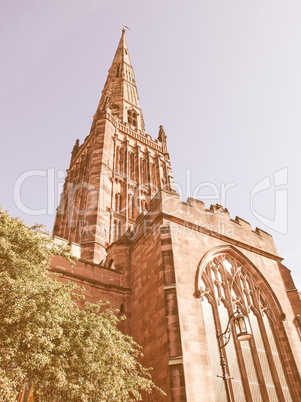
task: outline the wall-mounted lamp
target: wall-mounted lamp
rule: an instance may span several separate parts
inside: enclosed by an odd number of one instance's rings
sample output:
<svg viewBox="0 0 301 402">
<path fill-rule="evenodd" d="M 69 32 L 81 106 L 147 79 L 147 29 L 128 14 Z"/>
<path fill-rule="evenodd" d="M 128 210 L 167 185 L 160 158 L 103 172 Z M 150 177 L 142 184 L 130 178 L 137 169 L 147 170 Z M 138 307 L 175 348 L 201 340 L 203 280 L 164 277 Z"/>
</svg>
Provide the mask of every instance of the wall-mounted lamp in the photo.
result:
<svg viewBox="0 0 301 402">
<path fill-rule="evenodd" d="M 250 340 L 253 336 L 250 326 L 248 317 L 243 315 L 238 309 L 230 315 L 228 323 L 225 331 L 221 335 L 217 329 L 218 344 L 219 348 L 220 358 L 220 364 L 222 368 L 222 375 L 217 377 L 223 378 L 225 385 L 227 396 L 227 401 L 230 402 L 232 401 L 228 380 L 232 377 L 228 376 L 226 368 L 227 364 L 225 357 L 223 355 L 222 349 L 229 343 L 231 335 L 230 324 L 232 319 L 234 327 L 236 336 L 239 341 Z"/>
<path fill-rule="evenodd" d="M 241 312 L 238 311 L 233 314 L 238 314 L 233 316 L 233 323 L 235 330 L 237 339 L 240 341 L 248 340 L 252 338 L 253 336 L 250 326 L 248 317 L 244 316 Z"/>
</svg>

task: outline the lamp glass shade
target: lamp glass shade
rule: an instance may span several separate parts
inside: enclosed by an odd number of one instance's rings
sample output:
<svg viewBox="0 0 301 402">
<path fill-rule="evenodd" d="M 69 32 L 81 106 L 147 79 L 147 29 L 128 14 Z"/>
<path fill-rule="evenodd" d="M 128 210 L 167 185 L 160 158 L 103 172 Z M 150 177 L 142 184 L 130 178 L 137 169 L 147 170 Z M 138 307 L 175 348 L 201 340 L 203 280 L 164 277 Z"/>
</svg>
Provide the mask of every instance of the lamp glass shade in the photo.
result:
<svg viewBox="0 0 301 402">
<path fill-rule="evenodd" d="M 237 338 L 240 341 L 252 339 L 253 335 L 251 331 L 250 324 L 248 318 L 240 313 L 235 317 L 233 318 L 233 322 Z"/>
</svg>

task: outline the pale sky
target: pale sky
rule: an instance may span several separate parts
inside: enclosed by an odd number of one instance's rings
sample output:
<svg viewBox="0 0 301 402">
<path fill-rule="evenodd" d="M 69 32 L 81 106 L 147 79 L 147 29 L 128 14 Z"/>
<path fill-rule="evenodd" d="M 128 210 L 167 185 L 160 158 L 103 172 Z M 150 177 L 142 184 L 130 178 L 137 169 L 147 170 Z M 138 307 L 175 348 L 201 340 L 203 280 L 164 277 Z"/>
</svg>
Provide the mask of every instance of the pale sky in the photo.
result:
<svg viewBox="0 0 301 402">
<path fill-rule="evenodd" d="M 20 216 L 29 226 L 36 222 L 43 223 L 52 231 L 58 189 L 63 173 L 69 166 L 71 151 L 77 137 L 82 142 L 87 135 L 124 25 L 128 26 L 127 40 L 136 79 L 147 132 L 156 139 L 160 123 L 165 128 L 175 181 L 185 201 L 189 195 L 204 199 L 207 207 L 218 202 L 227 207 L 232 217 L 238 216 L 250 222 L 253 229 L 258 227 L 272 234 L 280 256 L 291 271 L 297 287 L 301 290 L 301 273 L 298 260 L 300 249 L 300 218 L 299 207 L 300 191 L 301 75 L 301 1 L 255 0 L 248 2 L 229 0 L 161 1 L 41 0 L 1 0 L 0 5 L 0 98 L 1 116 L 0 205 L 14 216 Z M 21 200 L 16 200 L 13 189 L 18 187 L 18 177 L 34 170 L 37 176 L 31 172 L 21 186 Z M 37 217 L 29 215 L 20 204 L 32 210 L 42 209 Z M 222 188 L 229 187 L 224 196 Z M 213 191 L 218 193 L 214 200 Z"/>
</svg>

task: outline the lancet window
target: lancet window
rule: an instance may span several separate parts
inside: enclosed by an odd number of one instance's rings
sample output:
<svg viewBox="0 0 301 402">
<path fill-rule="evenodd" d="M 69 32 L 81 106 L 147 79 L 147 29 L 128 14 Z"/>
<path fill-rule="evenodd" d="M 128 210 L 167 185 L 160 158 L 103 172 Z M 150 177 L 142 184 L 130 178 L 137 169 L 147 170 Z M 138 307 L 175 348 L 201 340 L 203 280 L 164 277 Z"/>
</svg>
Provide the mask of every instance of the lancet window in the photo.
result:
<svg viewBox="0 0 301 402">
<path fill-rule="evenodd" d="M 125 159 L 125 153 L 123 148 L 121 147 L 120 146 L 118 153 L 118 158 L 117 162 L 118 172 L 120 173 L 124 173 Z"/>
<path fill-rule="evenodd" d="M 152 164 L 152 182 L 154 186 L 158 189 L 158 183 L 159 185 L 158 178 L 158 167 L 154 164 Z"/>
<path fill-rule="evenodd" d="M 119 221 L 115 219 L 113 223 L 112 230 L 112 242 L 116 241 L 117 240 L 121 237 L 121 221 Z"/>
<path fill-rule="evenodd" d="M 146 159 L 142 158 L 141 159 L 140 163 L 141 171 L 141 182 L 146 185 L 147 183 L 147 163 Z"/>
<path fill-rule="evenodd" d="M 117 220 L 114 220 L 112 227 L 112 242 L 116 241 L 117 239 L 117 228 L 118 224 Z"/>
<path fill-rule="evenodd" d="M 134 198 L 132 194 L 131 193 L 128 197 L 128 214 L 129 218 L 133 219 L 134 217 Z"/>
<path fill-rule="evenodd" d="M 130 153 L 129 158 L 129 177 L 131 180 L 135 180 L 135 157 L 134 153 Z"/>
<path fill-rule="evenodd" d="M 122 212 L 122 208 L 121 201 L 122 201 L 120 193 L 116 193 L 115 196 L 115 204 L 114 208 L 115 212 L 121 213 Z"/>
</svg>

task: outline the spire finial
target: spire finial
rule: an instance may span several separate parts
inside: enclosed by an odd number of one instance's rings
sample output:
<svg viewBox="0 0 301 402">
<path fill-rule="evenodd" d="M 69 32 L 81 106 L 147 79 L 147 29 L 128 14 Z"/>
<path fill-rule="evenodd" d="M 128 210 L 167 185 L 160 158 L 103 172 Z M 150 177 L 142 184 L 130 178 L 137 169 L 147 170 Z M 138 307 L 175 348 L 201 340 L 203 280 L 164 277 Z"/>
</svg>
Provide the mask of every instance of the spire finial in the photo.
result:
<svg viewBox="0 0 301 402">
<path fill-rule="evenodd" d="M 124 34 L 127 28 L 129 30 L 131 29 L 125 25 L 123 25 L 122 33 Z"/>
</svg>

